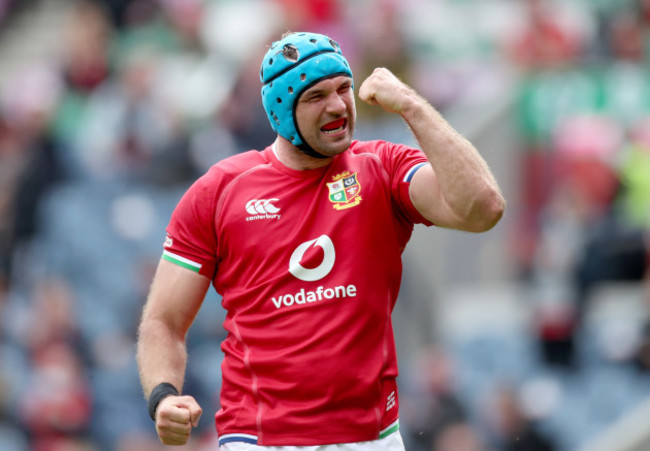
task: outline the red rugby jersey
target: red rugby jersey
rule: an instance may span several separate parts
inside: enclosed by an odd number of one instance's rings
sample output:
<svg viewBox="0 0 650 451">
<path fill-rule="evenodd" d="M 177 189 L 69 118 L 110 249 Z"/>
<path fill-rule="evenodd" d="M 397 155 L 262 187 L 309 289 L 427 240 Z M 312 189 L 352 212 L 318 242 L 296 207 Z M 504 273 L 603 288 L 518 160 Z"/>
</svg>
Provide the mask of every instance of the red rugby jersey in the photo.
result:
<svg viewBox="0 0 650 451">
<path fill-rule="evenodd" d="M 395 428 L 398 416 L 396 378 L 398 373 L 391 319 L 391 313 L 398 295 L 402 270 L 401 255 L 416 223 L 428 224 L 411 203 L 407 190 L 411 175 L 427 161 L 422 151 L 382 141 L 354 141 L 349 150 L 335 157 L 329 166 L 296 172 L 279 162 L 272 148 L 240 154 L 217 163 L 190 187 L 175 209 L 168 228 L 163 257 L 211 278 L 227 312 L 224 326 L 228 333 L 221 347 L 225 355 L 222 367 L 221 409 L 216 413 L 216 425 L 221 441 L 242 440 L 264 445 L 316 445 L 374 440 Z"/>
</svg>

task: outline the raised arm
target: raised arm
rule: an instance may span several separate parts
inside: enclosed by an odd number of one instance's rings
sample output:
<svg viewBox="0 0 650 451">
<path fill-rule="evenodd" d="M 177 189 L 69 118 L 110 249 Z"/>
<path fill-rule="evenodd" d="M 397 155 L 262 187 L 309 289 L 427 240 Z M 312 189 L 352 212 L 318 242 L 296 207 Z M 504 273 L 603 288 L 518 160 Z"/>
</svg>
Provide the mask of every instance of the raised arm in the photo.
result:
<svg viewBox="0 0 650 451">
<path fill-rule="evenodd" d="M 161 260 L 154 278 L 148 298 L 144 308 L 140 325 L 137 348 L 137 360 L 141 382 L 146 398 L 150 397 L 155 387 L 162 383 L 171 384 L 180 394 L 182 390 L 186 365 L 186 335 L 200 307 L 210 283 L 207 278 L 165 260 Z M 170 395 L 162 399 L 155 412 L 156 429 L 162 443 L 169 445 L 181 445 L 186 443 L 189 438 L 192 427 L 196 426 L 201 415 L 201 408 L 191 396 Z"/>
<path fill-rule="evenodd" d="M 377 68 L 362 84 L 359 91 L 360 98 L 368 103 L 380 106 L 389 112 L 401 115 L 410 128 L 430 163 L 417 171 L 413 177 L 409 190 L 414 205 L 423 216 L 439 226 L 474 232 L 482 232 L 491 229 L 502 217 L 505 206 L 505 202 L 497 183 L 484 160 L 472 144 L 449 125 L 441 115 L 424 99 L 385 68 Z"/>
</svg>

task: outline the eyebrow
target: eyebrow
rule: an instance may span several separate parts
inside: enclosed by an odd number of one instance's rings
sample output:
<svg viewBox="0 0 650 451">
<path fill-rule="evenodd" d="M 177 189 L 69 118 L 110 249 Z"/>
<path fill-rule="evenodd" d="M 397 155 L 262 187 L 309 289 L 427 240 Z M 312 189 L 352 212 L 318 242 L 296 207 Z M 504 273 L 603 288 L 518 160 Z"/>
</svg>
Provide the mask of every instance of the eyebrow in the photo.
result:
<svg viewBox="0 0 650 451">
<path fill-rule="evenodd" d="M 308 89 L 308 90 L 304 92 L 303 96 L 308 97 L 306 96 L 318 95 L 326 93 L 330 91 L 329 89 L 321 89 L 314 87 Z M 334 90 L 335 91 L 340 89 L 346 86 L 346 84 L 349 88 L 352 84 L 351 80 L 348 79 L 340 83 Z"/>
</svg>

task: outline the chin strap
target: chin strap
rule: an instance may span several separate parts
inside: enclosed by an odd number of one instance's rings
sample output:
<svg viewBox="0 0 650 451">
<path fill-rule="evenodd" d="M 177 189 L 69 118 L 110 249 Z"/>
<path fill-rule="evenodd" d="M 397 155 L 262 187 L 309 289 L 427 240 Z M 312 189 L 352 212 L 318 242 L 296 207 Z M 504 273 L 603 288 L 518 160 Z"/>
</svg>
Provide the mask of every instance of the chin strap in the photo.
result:
<svg viewBox="0 0 650 451">
<path fill-rule="evenodd" d="M 319 153 L 306 143 L 304 143 L 296 147 L 300 150 L 300 151 L 309 156 L 315 158 L 319 159 L 323 159 L 330 158 L 330 157 Z M 274 153 L 278 156 L 277 153 L 275 141 L 272 145 L 272 149 Z"/>
<path fill-rule="evenodd" d="M 311 157 L 319 159 L 324 159 L 329 158 L 331 157 L 319 153 L 310 146 L 305 142 L 304 142 L 298 146 L 297 147 L 305 154 Z"/>
</svg>

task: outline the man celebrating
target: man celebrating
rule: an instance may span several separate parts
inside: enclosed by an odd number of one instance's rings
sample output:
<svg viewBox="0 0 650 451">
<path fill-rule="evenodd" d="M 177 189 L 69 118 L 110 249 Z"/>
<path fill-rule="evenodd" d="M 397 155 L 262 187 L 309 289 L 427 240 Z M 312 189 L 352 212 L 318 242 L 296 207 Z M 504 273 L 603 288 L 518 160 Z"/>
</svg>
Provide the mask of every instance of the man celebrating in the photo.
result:
<svg viewBox="0 0 650 451">
<path fill-rule="evenodd" d="M 352 72 L 337 43 L 322 34 L 292 32 L 273 44 L 264 57 L 261 70 L 263 104 L 278 139 L 264 150 L 246 152 L 219 162 L 189 188 L 172 214 L 163 253 L 141 320 L 137 356 L 143 388 L 162 443 L 174 445 L 186 443 L 203 410 L 191 396 L 181 396 L 186 364 L 185 337 L 212 281 L 228 314 L 223 325 L 228 334 L 223 344 L 221 407 L 215 417 L 220 450 L 333 450 L 342 449 L 365 450 L 404 450 L 398 424 L 397 364 L 391 318 L 401 279 L 401 256 L 416 223 L 482 233 L 491 228 L 502 218 L 505 202 L 484 160 L 470 143 L 449 126 L 433 107 L 386 69 L 376 69 L 359 88 L 360 99 L 404 118 L 422 150 L 383 141 L 360 142 L 352 139 L 356 116 Z"/>
</svg>

